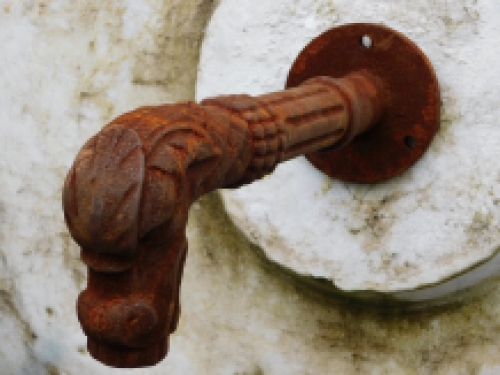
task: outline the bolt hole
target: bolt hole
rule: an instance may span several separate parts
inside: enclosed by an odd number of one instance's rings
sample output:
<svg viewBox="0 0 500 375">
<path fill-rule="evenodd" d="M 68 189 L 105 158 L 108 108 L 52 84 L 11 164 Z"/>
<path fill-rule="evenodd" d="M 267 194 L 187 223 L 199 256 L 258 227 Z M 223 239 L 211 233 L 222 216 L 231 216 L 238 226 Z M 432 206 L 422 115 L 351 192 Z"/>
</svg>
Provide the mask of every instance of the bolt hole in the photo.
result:
<svg viewBox="0 0 500 375">
<path fill-rule="evenodd" d="M 373 44 L 372 38 L 371 37 L 367 35 L 364 35 L 360 38 L 360 42 L 361 46 L 367 49 L 371 48 Z"/>
<path fill-rule="evenodd" d="M 407 136 L 404 138 L 404 142 L 407 147 L 411 149 L 415 148 L 416 144 L 417 141 L 416 141 L 415 137 L 411 136 Z"/>
<path fill-rule="evenodd" d="M 87 353 L 87 351 L 85 347 L 78 347 L 78 352 L 83 355 Z"/>
<path fill-rule="evenodd" d="M 132 314 L 132 315 L 128 317 L 127 321 L 127 325 L 131 326 L 136 324 L 139 321 L 140 317 L 136 314 Z"/>
</svg>

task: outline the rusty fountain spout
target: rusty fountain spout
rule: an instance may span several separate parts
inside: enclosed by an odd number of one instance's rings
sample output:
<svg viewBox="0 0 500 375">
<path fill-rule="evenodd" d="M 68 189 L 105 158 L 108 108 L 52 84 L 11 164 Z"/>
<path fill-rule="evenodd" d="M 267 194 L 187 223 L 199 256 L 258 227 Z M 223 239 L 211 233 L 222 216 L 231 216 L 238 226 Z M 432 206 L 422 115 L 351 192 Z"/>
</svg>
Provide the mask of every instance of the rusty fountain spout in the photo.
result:
<svg viewBox="0 0 500 375">
<path fill-rule="evenodd" d="M 403 36 L 385 27 L 359 24 L 330 30 L 312 42 L 301 54 L 292 68 L 287 90 L 254 97 L 247 95 L 222 96 L 205 100 L 198 104 L 192 102 L 141 108 L 117 117 L 86 143 L 79 152 L 65 180 L 63 190 L 63 210 L 70 233 L 81 249 L 81 258 L 88 267 L 88 283 L 77 302 L 78 318 L 88 339 L 88 350 L 93 357 L 107 365 L 117 367 L 134 367 L 151 366 L 162 360 L 168 352 L 169 336 L 176 330 L 180 313 L 179 291 L 187 251 L 186 228 L 189 207 L 201 196 L 219 188 L 235 188 L 252 182 L 273 171 L 278 163 L 303 154 L 329 155 L 340 149 L 349 149 L 345 157 L 337 154 L 335 170 L 367 176 L 355 182 L 378 181 L 403 172 L 421 156 L 437 129 L 439 114 L 439 98 L 434 73 L 420 51 Z M 384 57 L 388 42 L 401 44 L 402 56 L 389 64 L 401 64 L 405 55 L 412 72 L 404 78 L 417 82 L 414 95 L 401 95 L 410 86 L 395 73 L 396 69 L 386 65 Z M 341 49 L 354 69 L 349 70 L 341 59 L 332 69 L 328 63 L 335 55 L 325 49 Z M 370 51 L 358 44 L 359 38 L 367 33 L 374 39 Z M 405 147 L 405 137 L 414 129 L 416 147 Z M 362 140 L 359 148 L 348 148 L 358 139 Z M 370 137 L 379 143 L 376 148 L 369 145 Z"/>
<path fill-rule="evenodd" d="M 167 354 L 169 335 L 176 330 L 180 312 L 179 290 L 187 249 L 185 232 L 189 207 L 199 197 L 215 189 L 247 184 L 271 172 L 278 163 L 308 152 L 349 143 L 351 139 L 368 128 L 380 117 L 383 107 L 382 82 L 364 70 L 338 80 L 325 77 L 310 80 L 296 88 L 257 97 L 245 95 L 225 96 L 206 100 L 197 105 L 191 102 L 153 107 L 144 107 L 120 116 L 107 125 L 83 146 L 66 178 L 63 191 L 64 214 L 71 234 L 81 248 L 81 257 L 88 267 L 88 286 L 80 295 L 77 303 L 78 317 L 88 338 L 88 348 L 91 355 L 106 364 L 118 367 L 153 366 Z"/>
</svg>

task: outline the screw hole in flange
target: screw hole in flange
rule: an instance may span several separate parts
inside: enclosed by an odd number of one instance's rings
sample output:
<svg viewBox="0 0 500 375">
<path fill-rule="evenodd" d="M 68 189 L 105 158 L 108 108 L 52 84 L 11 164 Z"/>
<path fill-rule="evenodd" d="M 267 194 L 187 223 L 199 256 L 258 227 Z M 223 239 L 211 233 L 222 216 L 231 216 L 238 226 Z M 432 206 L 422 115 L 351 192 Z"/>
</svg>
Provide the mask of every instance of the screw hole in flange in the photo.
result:
<svg viewBox="0 0 500 375">
<path fill-rule="evenodd" d="M 416 144 L 417 141 L 416 141 L 415 137 L 411 136 L 407 136 L 404 138 L 404 142 L 407 147 L 411 149 L 415 148 Z"/>
<path fill-rule="evenodd" d="M 307 159 L 316 167 L 331 177 L 342 181 L 354 183 L 379 183 L 402 174 L 417 162 L 428 149 L 439 127 L 439 108 L 440 97 L 439 86 L 435 72 L 429 60 L 419 47 L 404 35 L 385 26 L 362 23 L 356 23 L 338 27 L 325 32 L 303 49 L 292 66 L 287 81 L 287 87 L 296 87 L 307 79 L 321 75 L 340 77 L 354 70 L 367 69 L 379 77 L 387 88 L 385 110 L 382 114 L 378 125 L 353 140 L 351 145 L 339 150 L 324 150 L 307 154 Z M 369 49 L 362 45 L 368 41 L 364 36 L 370 37 L 372 44 Z M 317 51 L 321 45 L 321 54 Z M 410 67 L 411 73 L 406 73 Z"/>
<path fill-rule="evenodd" d="M 367 49 L 371 48 L 373 44 L 372 38 L 368 35 L 364 35 L 360 38 L 360 42 L 361 46 Z"/>
</svg>

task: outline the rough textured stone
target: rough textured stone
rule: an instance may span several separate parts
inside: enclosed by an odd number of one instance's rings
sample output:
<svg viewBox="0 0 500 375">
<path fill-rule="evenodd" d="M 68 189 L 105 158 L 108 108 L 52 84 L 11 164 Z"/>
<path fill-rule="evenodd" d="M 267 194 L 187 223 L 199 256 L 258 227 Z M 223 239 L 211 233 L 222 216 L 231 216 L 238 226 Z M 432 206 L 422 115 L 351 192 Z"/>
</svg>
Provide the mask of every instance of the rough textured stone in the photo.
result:
<svg viewBox="0 0 500 375">
<path fill-rule="evenodd" d="M 246 235 L 264 250 L 268 258 L 300 274 L 331 280 L 332 287 L 353 291 L 397 292 L 432 287 L 496 257 L 500 239 L 498 225 L 500 221 L 497 154 L 499 133 L 496 119 L 500 114 L 497 103 L 499 93 L 492 83 L 500 80 L 500 70 L 492 68 L 496 59 L 494 51 L 499 42 L 495 35 L 500 31 L 500 5 L 494 0 L 439 1 L 431 3 L 426 0 L 408 2 L 394 1 L 379 2 L 357 1 L 261 1 L 224 1 L 211 21 L 203 48 L 197 92 L 199 99 L 216 94 L 237 92 L 255 94 L 282 89 L 288 70 L 301 49 L 314 37 L 328 28 L 351 22 L 382 23 L 407 35 L 426 53 L 436 70 L 442 90 L 443 103 L 441 128 L 430 149 L 419 163 L 402 176 L 381 184 L 359 185 L 339 182 L 324 176 L 303 159 L 294 160 L 281 166 L 264 180 L 244 188 L 223 193 L 228 212 Z M 436 296 L 470 285 L 477 277 L 467 280 L 463 277 L 453 285 L 449 283 Z M 475 270 L 485 278 L 495 273 L 498 268 Z M 421 298 L 404 292 L 401 298 Z"/>
<path fill-rule="evenodd" d="M 133 83 L 138 51 L 144 48 L 155 50 L 156 36 L 172 31 L 162 21 L 173 5 L 196 8 L 197 1 L 170 2 L 166 1 L 87 2 L 0 0 L 0 80 L 1 84 L 0 103 L 2 185 L 0 205 L 0 337 L 5 339 L 0 346 L 1 374 L 122 374 L 123 370 L 108 369 L 91 359 L 84 348 L 85 338 L 76 320 L 75 301 L 87 278 L 76 245 L 70 239 L 62 218 L 61 191 L 64 176 L 81 145 L 113 116 L 141 105 L 162 103 L 186 95 L 170 91 L 168 84 L 138 85 Z M 215 194 L 204 198 L 192 208 L 189 229 L 190 247 L 182 289 L 183 311 L 178 332 L 172 339 L 172 352 L 158 367 L 132 372 L 136 374 L 305 375 L 328 374 L 491 375 L 499 373 L 500 323 L 500 280 L 493 280 L 475 287 L 474 298 L 450 306 L 413 312 L 383 310 L 319 292 L 309 287 L 308 280 L 273 266 L 259 255 L 259 249 L 250 243 L 229 220 L 219 198 Z M 394 7 L 395 16 L 405 20 L 407 8 L 413 9 L 412 1 Z M 194 82 L 196 73 L 196 53 L 186 66 L 190 82 Z M 442 11 L 444 2 L 429 2 L 426 7 Z M 332 11 L 332 5 L 317 8 L 319 13 Z M 240 17 L 251 17 L 253 10 L 242 10 Z M 367 2 L 352 1 L 357 8 Z M 165 56 L 164 66 L 168 66 L 171 57 Z"/>
<path fill-rule="evenodd" d="M 2 129 L 0 148 L 2 176 L 2 193 L 0 201 L 0 296 L 2 337 L 13 337 L 2 345 L 0 352 L 1 374 L 41 374 L 46 367 L 48 373 L 103 373 L 103 367 L 86 355 L 85 338 L 76 319 L 75 302 L 79 292 L 85 284 L 85 266 L 80 262 L 78 247 L 71 241 L 64 222 L 61 207 L 61 192 L 63 180 L 78 150 L 87 139 L 112 117 L 141 105 L 164 103 L 192 96 L 196 79 L 199 50 L 204 28 L 215 5 L 215 1 L 161 1 L 157 0 L 104 2 L 100 1 L 71 2 L 65 1 L 0 1 L 0 42 L 2 46 L 0 57 L 0 122 Z M 155 72 L 163 77 L 150 77 Z"/>
</svg>

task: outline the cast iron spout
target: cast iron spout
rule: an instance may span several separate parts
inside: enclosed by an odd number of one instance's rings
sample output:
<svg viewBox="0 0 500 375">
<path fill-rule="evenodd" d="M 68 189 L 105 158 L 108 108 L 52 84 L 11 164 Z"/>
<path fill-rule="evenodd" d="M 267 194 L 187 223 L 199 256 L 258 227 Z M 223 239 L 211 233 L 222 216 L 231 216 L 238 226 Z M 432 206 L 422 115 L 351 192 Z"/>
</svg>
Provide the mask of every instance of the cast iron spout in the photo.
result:
<svg viewBox="0 0 500 375">
<path fill-rule="evenodd" d="M 224 96 L 206 100 L 197 105 L 191 102 L 153 107 L 144 107 L 120 116 L 107 125 L 83 146 L 66 178 L 63 191 L 63 202 L 65 218 L 72 236 L 81 248 L 81 257 L 88 267 L 88 286 L 79 296 L 77 305 L 78 317 L 88 338 L 88 350 L 93 357 L 110 366 L 121 367 L 151 366 L 162 360 L 168 351 L 169 335 L 176 330 L 180 311 L 179 290 L 187 249 L 185 232 L 189 207 L 199 197 L 215 189 L 226 187 L 234 188 L 251 182 L 271 172 L 279 162 L 321 149 L 341 147 L 376 123 L 384 109 L 386 97 L 382 81 L 367 71 L 361 70 L 339 79 L 320 77 L 309 80 L 296 88 L 255 97 L 244 95 Z"/>
</svg>

